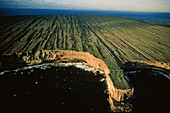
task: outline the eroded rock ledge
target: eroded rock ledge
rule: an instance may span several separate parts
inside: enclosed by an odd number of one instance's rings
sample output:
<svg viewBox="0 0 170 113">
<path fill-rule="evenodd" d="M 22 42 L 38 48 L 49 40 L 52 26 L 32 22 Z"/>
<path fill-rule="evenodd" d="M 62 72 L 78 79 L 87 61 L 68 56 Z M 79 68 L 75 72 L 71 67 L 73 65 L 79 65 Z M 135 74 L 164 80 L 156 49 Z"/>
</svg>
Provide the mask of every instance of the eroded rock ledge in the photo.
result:
<svg viewBox="0 0 170 113">
<path fill-rule="evenodd" d="M 33 52 L 32 51 L 21 53 L 17 53 L 10 55 L 6 55 L 1 57 L 1 70 L 13 69 L 25 66 L 29 66 L 34 65 L 45 63 L 59 63 L 66 62 L 64 63 L 75 62 L 82 62 L 86 63 L 91 67 L 92 67 L 97 70 L 102 72 L 105 74 L 108 87 L 109 97 L 109 99 L 111 111 L 132 111 L 129 108 L 125 109 L 121 107 L 116 105 L 114 101 L 121 102 L 126 100 L 130 98 L 131 95 L 133 95 L 134 89 L 117 89 L 111 79 L 109 75 L 110 71 L 105 63 L 105 62 L 100 59 L 94 57 L 94 56 L 87 52 L 79 52 L 67 50 L 42 50 Z"/>
<path fill-rule="evenodd" d="M 169 91 L 166 90 L 169 89 L 170 83 L 170 63 L 158 62 L 145 61 L 141 61 L 137 60 L 138 61 L 130 61 L 124 64 L 124 72 L 126 76 L 130 83 L 134 86 L 135 90 L 133 98 L 131 102 L 133 106 L 133 112 L 168 112 L 169 110 L 169 106 L 165 103 L 170 101 L 170 99 L 168 98 L 170 94 Z"/>
<path fill-rule="evenodd" d="M 88 63 L 89 66 L 94 68 L 97 70 L 104 72 L 105 74 L 109 74 L 110 72 L 106 64 L 100 59 L 94 57 L 94 56 L 87 52 L 79 52 L 67 50 L 42 50 L 34 52 L 31 51 L 23 53 L 14 53 L 16 54 L 2 56 L 1 61 L 1 70 L 4 69 L 8 69 L 21 67 L 29 65 L 34 65 L 38 64 L 54 62 L 54 63 L 61 62 L 84 62 Z"/>
<path fill-rule="evenodd" d="M 170 63 L 160 62 L 153 62 L 149 61 L 135 60 L 131 60 L 133 61 L 126 62 L 124 65 L 124 70 L 133 70 L 146 69 L 150 69 L 163 72 L 164 73 L 169 76 L 166 77 L 170 79 Z"/>
</svg>

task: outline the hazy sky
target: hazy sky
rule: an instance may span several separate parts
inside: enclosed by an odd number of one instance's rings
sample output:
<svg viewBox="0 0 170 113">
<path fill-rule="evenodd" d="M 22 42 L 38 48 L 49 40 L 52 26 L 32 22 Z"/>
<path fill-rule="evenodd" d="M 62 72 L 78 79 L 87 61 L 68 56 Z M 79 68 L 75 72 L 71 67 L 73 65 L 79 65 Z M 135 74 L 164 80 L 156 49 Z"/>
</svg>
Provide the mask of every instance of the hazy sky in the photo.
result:
<svg viewBox="0 0 170 113">
<path fill-rule="evenodd" d="M 0 0 L 0 7 L 8 7 L 27 8 L 61 8 L 80 9 L 91 9 L 108 10 L 115 10 L 134 11 L 147 11 L 166 12 L 170 12 L 170 0 Z"/>
</svg>

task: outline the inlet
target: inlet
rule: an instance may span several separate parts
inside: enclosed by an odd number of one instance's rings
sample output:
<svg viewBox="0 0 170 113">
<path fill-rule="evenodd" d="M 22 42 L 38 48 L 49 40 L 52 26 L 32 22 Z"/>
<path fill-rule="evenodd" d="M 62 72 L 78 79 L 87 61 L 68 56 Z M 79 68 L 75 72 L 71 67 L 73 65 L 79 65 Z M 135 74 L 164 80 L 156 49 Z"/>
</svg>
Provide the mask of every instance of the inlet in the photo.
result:
<svg viewBox="0 0 170 113">
<path fill-rule="evenodd" d="M 165 76 L 166 73 L 160 72 L 158 70 L 150 69 L 140 69 L 136 70 L 126 70 L 125 73 L 129 79 L 129 82 L 133 85 L 135 90 L 131 100 L 131 102 L 133 106 L 133 112 L 168 112 L 169 110 L 169 106 L 168 102 L 170 102 L 169 96 L 170 94 L 169 89 L 170 85 L 170 81 L 169 80 L 166 76 L 169 76 L 167 75 Z"/>
<path fill-rule="evenodd" d="M 0 74 L 1 86 L 4 91 L 3 92 L 1 98 L 4 100 L 0 103 L 3 107 L 3 110 L 10 110 L 6 107 L 11 103 L 13 103 L 11 109 L 15 109 L 11 111 L 20 110 L 16 112 L 21 112 L 26 109 L 29 113 L 35 110 L 38 112 L 68 112 L 66 111 L 73 112 L 92 112 L 90 111 L 99 112 L 105 112 L 109 111 L 112 112 L 125 111 L 130 112 L 131 108 L 128 102 L 123 102 L 131 97 L 130 96 L 133 94 L 134 89 L 127 83 L 126 88 L 122 90 L 121 87 L 116 87 L 116 85 L 123 84 L 119 79 L 114 81 L 115 83 L 111 80 L 110 75 L 109 76 L 110 71 L 104 61 L 100 59 L 95 57 L 91 54 L 87 52 L 80 52 L 68 50 L 39 50 L 37 51 L 29 51 L 20 53 L 8 54 L 2 56 L 0 60 Z M 10 100 L 6 101 L 5 99 L 11 98 L 14 103 Z M 127 82 L 123 79 L 123 83 Z M 28 97 L 22 96 L 24 95 L 28 95 Z M 20 98 L 20 92 L 22 95 Z M 118 76 L 121 80 L 122 78 Z M 12 91 L 9 89 L 13 89 Z"/>
<path fill-rule="evenodd" d="M 74 66 L 65 66 L 67 67 L 60 66 L 60 67 L 52 65 L 43 64 L 38 66 L 32 66 L 21 68 L 16 70 L 6 71 L 3 73 L 1 73 L 0 80 L 0 87 L 1 91 L 0 96 L 0 105 L 1 107 L 0 112 L 46 112 L 44 113 L 53 112 L 109 112 L 109 105 L 108 98 L 107 87 L 104 74 L 103 74 L 98 71 L 95 72 L 91 71 L 86 71 L 82 69 L 78 68 Z"/>
</svg>

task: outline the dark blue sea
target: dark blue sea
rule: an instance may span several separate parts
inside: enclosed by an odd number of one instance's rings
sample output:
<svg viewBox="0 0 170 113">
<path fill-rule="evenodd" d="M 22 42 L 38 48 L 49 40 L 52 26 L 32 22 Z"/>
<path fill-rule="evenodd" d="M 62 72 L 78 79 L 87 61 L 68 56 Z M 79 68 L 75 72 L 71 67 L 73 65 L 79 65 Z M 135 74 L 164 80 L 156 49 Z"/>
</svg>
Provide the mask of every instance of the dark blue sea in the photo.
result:
<svg viewBox="0 0 170 113">
<path fill-rule="evenodd" d="M 60 14 L 64 14 L 79 15 L 94 14 L 103 15 L 107 15 L 121 17 L 131 17 L 144 18 L 161 19 L 170 19 L 170 13 L 150 12 L 139 12 L 123 11 L 114 11 L 98 10 L 73 10 L 57 9 L 22 9 L 6 8 L 0 8 L 0 16 L 7 16 L 24 15 L 43 15 Z"/>
</svg>

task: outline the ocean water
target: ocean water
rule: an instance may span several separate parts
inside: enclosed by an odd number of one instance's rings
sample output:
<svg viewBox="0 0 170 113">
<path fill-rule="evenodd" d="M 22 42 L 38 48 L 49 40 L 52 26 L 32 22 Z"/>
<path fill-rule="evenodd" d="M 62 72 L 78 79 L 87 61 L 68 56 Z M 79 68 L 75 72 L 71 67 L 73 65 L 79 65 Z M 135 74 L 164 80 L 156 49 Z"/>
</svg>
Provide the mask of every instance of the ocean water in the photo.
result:
<svg viewBox="0 0 170 113">
<path fill-rule="evenodd" d="M 44 15 L 59 14 L 63 14 L 80 15 L 95 14 L 102 15 L 106 15 L 122 17 L 131 17 L 144 18 L 161 19 L 170 19 L 170 13 L 156 12 L 139 12 L 123 11 L 114 11 L 98 10 L 73 10 L 57 9 L 22 9 L 6 8 L 1 8 L 0 11 L 0 16 L 7 16 L 24 15 Z"/>
</svg>

